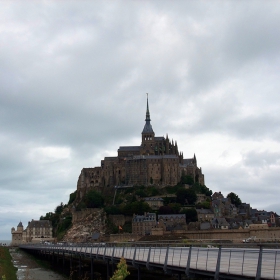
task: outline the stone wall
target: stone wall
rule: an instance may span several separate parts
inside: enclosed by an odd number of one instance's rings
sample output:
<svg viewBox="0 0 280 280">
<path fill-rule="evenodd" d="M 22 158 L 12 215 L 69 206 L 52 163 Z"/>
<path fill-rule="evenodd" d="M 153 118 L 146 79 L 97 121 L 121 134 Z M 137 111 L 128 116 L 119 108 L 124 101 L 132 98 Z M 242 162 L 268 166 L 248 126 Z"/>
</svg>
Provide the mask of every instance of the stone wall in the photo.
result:
<svg viewBox="0 0 280 280">
<path fill-rule="evenodd" d="M 63 241 L 72 242 L 91 242 L 93 233 L 100 233 L 100 240 L 105 233 L 105 220 L 106 216 L 104 210 L 98 208 L 94 209 L 85 209 L 81 211 L 73 211 L 72 226 L 67 232 L 65 236 L 63 237 Z"/>
<path fill-rule="evenodd" d="M 125 223 L 125 216 L 123 215 L 109 215 L 109 218 L 115 226 L 123 226 Z"/>
<path fill-rule="evenodd" d="M 203 230 L 197 231 L 186 231 L 184 235 L 184 237 L 186 237 L 190 239 L 198 239 L 221 240 L 230 240 L 234 242 L 241 242 L 242 240 L 247 238 L 251 236 L 256 236 L 256 241 L 280 241 L 280 227 L 275 228 L 259 229 L 255 230 L 249 229 L 227 230 L 209 230 L 201 231 Z M 172 234 L 176 234 L 175 232 Z"/>
<path fill-rule="evenodd" d="M 126 233 L 122 233 L 124 234 L 111 234 L 110 237 L 110 242 L 130 242 L 137 241 L 143 236 L 141 235 Z"/>
<path fill-rule="evenodd" d="M 73 211 L 72 214 L 72 222 L 73 224 L 77 222 L 79 222 L 85 219 L 88 215 L 93 214 L 97 214 L 102 209 L 96 208 L 85 208 L 87 209 L 83 209 L 80 211 Z"/>
</svg>

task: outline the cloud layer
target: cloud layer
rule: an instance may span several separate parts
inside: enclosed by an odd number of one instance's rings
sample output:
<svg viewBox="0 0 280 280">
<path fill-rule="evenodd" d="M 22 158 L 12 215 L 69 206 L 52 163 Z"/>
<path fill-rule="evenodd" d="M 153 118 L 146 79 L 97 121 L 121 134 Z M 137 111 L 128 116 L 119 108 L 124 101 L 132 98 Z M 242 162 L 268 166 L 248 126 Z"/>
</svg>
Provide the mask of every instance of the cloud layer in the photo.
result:
<svg viewBox="0 0 280 280">
<path fill-rule="evenodd" d="M 115 156 L 119 145 L 139 145 L 145 117 L 145 93 L 149 92 L 151 117 L 154 130 L 157 135 L 169 134 L 178 144 L 185 157 L 191 157 L 195 153 L 205 175 L 206 185 L 214 191 L 222 191 L 225 195 L 232 191 L 238 194 L 242 201 L 250 203 L 252 207 L 280 212 L 277 197 L 280 178 L 280 116 L 280 81 L 280 4 L 276 1 L 224 1 L 175 1 L 103 1 L 97 2 L 31 1 L 19 2 L 3 2 L 0 14 L 0 145 L 0 189 L 3 200 L 0 206 L 0 239 L 10 239 L 10 228 L 21 220 L 25 226 L 29 220 L 36 219 L 55 208 L 61 201 L 67 204 L 69 195 L 76 189 L 76 184 L 81 168 L 99 165 L 101 159 L 108 155 Z"/>
</svg>

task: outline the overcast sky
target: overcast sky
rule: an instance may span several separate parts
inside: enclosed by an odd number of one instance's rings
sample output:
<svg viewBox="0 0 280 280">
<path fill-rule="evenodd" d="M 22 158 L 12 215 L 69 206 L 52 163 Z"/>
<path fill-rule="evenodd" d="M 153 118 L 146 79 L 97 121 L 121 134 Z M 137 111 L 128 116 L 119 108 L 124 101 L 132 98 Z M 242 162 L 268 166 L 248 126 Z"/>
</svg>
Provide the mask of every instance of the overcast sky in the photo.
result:
<svg viewBox="0 0 280 280">
<path fill-rule="evenodd" d="M 187 159 L 196 154 L 197 160 L 205 175 L 206 186 L 214 191 L 221 191 L 225 196 L 230 192 L 235 192 L 243 202 L 250 203 L 252 207 L 280 213 L 279 195 L 280 163 L 280 1 L 107 1 L 2 1 L 0 12 L 0 167 L 0 239 L 11 239 L 10 229 L 22 221 L 25 228 L 29 221 L 54 210 L 60 202 L 67 203 L 71 192 L 75 191 L 81 168 L 99 166 L 104 156 L 116 156 L 119 146 L 140 145 L 146 110 L 146 92 L 148 92 L 152 125 L 157 137 L 168 134 L 170 139 L 177 140 L 179 149 Z"/>
</svg>

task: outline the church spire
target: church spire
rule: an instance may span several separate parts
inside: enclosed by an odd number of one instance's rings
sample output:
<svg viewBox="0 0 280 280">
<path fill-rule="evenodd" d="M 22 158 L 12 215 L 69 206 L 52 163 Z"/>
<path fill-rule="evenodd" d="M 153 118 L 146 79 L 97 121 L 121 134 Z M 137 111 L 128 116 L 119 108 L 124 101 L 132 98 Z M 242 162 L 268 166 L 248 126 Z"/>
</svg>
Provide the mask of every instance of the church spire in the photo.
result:
<svg viewBox="0 0 280 280">
<path fill-rule="evenodd" d="M 154 134 L 154 132 L 152 128 L 152 125 L 150 123 L 151 119 L 150 118 L 149 106 L 148 99 L 148 92 L 147 95 L 147 102 L 146 117 L 145 121 L 146 121 L 144 128 L 142 132 L 142 134 L 150 133 Z"/>
<path fill-rule="evenodd" d="M 146 117 L 145 121 L 148 122 L 146 121 L 151 121 L 150 116 L 149 108 L 148 99 L 148 92 L 147 94 L 147 106 L 146 113 Z"/>
</svg>

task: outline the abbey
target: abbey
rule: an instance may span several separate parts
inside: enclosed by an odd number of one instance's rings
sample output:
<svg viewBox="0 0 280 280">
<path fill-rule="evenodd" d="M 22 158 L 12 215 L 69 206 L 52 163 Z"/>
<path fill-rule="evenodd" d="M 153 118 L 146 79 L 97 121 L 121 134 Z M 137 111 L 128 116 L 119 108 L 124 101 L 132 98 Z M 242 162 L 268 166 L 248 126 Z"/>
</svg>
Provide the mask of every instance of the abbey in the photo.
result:
<svg viewBox="0 0 280 280">
<path fill-rule="evenodd" d="M 79 199 L 92 188 L 101 191 L 105 187 L 142 185 L 146 186 L 153 185 L 160 187 L 173 186 L 179 182 L 182 175 L 188 175 L 193 177 L 194 181 L 204 185 L 204 176 L 201 169 L 197 167 L 196 155 L 192 158 L 184 159 L 183 152 L 178 151 L 177 142 L 170 141 L 169 137 L 155 136 L 151 123 L 149 108 L 148 97 L 147 98 L 147 103 L 145 124 L 141 136 L 141 145 L 137 146 L 120 146 L 118 150 L 118 155 L 114 157 L 105 157 L 101 162 L 101 166 L 92 168 L 83 168 L 79 177 L 77 185 L 77 195 Z"/>
</svg>

